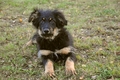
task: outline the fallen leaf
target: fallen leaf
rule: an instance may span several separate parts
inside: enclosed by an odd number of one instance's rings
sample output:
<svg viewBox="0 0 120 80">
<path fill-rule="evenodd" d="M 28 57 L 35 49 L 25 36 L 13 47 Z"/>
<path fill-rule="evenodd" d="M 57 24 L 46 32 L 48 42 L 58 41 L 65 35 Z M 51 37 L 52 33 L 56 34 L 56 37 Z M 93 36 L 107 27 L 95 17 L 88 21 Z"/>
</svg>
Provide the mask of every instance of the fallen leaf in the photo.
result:
<svg viewBox="0 0 120 80">
<path fill-rule="evenodd" d="M 84 75 L 83 75 L 78 79 L 83 80 L 84 79 Z"/>
<path fill-rule="evenodd" d="M 20 23 L 23 22 L 22 18 L 20 18 L 19 21 Z"/>
<path fill-rule="evenodd" d="M 116 55 L 120 55 L 120 52 L 116 52 Z"/>
</svg>

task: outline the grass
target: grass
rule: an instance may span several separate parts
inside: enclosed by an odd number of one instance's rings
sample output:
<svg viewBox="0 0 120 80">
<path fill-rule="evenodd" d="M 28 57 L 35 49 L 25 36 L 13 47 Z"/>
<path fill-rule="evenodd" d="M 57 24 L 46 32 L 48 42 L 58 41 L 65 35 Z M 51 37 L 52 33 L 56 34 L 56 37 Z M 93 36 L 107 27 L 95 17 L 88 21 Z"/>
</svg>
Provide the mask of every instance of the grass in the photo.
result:
<svg viewBox="0 0 120 80">
<path fill-rule="evenodd" d="M 76 1 L 69 0 L 63 1 L 65 0 L 51 0 L 53 1 L 47 0 L 33 0 L 35 1 L 29 0 L 0 0 L 0 54 L 0 80 L 52 80 L 48 77 L 44 76 L 44 69 L 42 65 L 39 64 L 41 64 L 41 60 L 37 58 L 36 49 L 35 45 L 33 45 L 25 49 L 22 49 L 22 46 L 29 40 L 31 36 L 35 31 L 35 30 L 32 26 L 32 25 L 27 22 L 29 17 L 30 13 L 34 7 L 38 7 L 44 9 L 58 9 L 62 11 L 65 15 L 68 21 L 68 26 L 65 27 L 70 31 L 74 38 L 74 43 L 76 50 L 77 48 L 76 55 L 76 56 L 78 60 L 75 65 L 77 73 L 79 73 L 75 76 L 66 76 L 64 71 L 65 67 L 58 63 L 55 63 L 55 73 L 57 77 L 58 80 L 120 80 L 120 26 L 120 10 L 119 12 L 120 5 L 120 1 L 118 0 L 88 0 L 90 1 L 84 0 L 74 0 Z"/>
</svg>

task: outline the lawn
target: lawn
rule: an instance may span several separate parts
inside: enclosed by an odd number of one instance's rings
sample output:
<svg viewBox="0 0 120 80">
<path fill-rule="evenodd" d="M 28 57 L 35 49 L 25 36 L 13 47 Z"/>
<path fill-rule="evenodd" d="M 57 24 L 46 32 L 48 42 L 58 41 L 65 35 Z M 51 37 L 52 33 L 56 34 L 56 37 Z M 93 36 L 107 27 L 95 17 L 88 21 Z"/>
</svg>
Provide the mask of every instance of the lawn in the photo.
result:
<svg viewBox="0 0 120 80">
<path fill-rule="evenodd" d="M 28 23 L 28 19 L 30 14 L 33 9 L 33 8 L 37 7 L 41 9 L 57 9 L 61 11 L 65 14 L 66 18 L 68 21 L 68 26 L 64 26 L 69 30 L 72 35 L 74 39 L 74 45 L 76 49 L 76 53 L 77 61 L 75 64 L 77 75 L 73 76 L 69 76 L 65 75 L 65 69 L 63 65 L 58 63 L 55 63 L 55 68 L 56 80 L 120 80 L 120 1 L 118 0 L 33 0 L 0 0 L 0 80 L 53 80 L 44 75 L 44 68 L 41 64 L 41 59 L 38 59 L 37 54 L 37 50 L 35 45 L 32 45 L 24 49 L 22 48 L 25 43 L 30 39 L 35 31 L 35 30 L 31 23 Z"/>
</svg>

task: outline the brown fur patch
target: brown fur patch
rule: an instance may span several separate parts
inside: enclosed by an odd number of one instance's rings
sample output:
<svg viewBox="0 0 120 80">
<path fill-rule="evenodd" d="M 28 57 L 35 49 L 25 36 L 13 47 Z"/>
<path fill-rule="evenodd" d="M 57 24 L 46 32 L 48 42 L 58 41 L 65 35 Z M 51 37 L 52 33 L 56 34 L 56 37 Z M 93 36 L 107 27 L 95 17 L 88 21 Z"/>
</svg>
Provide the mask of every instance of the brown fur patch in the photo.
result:
<svg viewBox="0 0 120 80">
<path fill-rule="evenodd" d="M 76 73 L 74 66 L 74 61 L 70 59 L 72 58 L 68 57 L 65 63 L 66 74 L 71 74 L 75 75 Z"/>
<path fill-rule="evenodd" d="M 55 28 L 53 33 L 54 37 L 58 35 L 60 30 L 61 29 L 58 29 L 57 27 Z"/>
<path fill-rule="evenodd" d="M 39 50 L 38 55 L 39 59 L 41 56 L 42 55 L 46 55 L 46 56 L 54 52 L 50 51 L 51 50 Z"/>
<path fill-rule="evenodd" d="M 55 76 L 54 71 L 53 62 L 52 61 L 48 59 L 46 64 L 45 67 L 45 74 L 50 75 L 48 76 L 54 77 Z"/>
<path fill-rule="evenodd" d="M 49 39 L 53 39 L 52 40 L 59 34 L 60 29 L 59 29 L 56 27 L 53 32 L 53 36 Z"/>
<path fill-rule="evenodd" d="M 69 47 L 65 47 L 59 50 L 56 50 L 55 53 L 55 55 L 60 54 L 68 54 L 70 52 L 74 52 L 74 48 L 71 46 L 67 46 Z M 53 52 L 49 50 L 39 50 L 38 55 L 39 59 L 41 56 L 42 55 L 46 55 L 46 56 L 53 53 L 55 52 Z"/>
<path fill-rule="evenodd" d="M 42 37 L 41 33 L 42 35 L 42 33 L 40 29 L 37 30 L 37 31 L 40 36 Z"/>
<path fill-rule="evenodd" d="M 49 37 L 43 37 L 46 39 L 49 39 L 53 40 L 59 33 L 60 29 L 59 29 L 56 27 L 53 31 L 53 36 Z M 42 34 L 42 31 L 38 29 L 38 34 L 42 37 L 44 36 L 40 35 Z"/>
<path fill-rule="evenodd" d="M 74 52 L 74 48 L 71 46 L 67 46 L 69 47 L 65 47 L 61 49 L 56 51 L 55 53 L 60 54 L 68 54 L 70 52 Z"/>
<path fill-rule="evenodd" d="M 56 50 L 55 52 L 56 57 L 57 55 L 58 54 L 68 54 L 70 52 L 74 52 L 74 48 L 71 46 L 67 46 L 69 47 L 65 47 L 59 50 Z M 39 59 L 41 56 L 41 55 L 45 55 L 46 56 L 50 54 L 55 53 L 53 52 L 49 50 L 39 50 L 38 55 Z"/>
</svg>

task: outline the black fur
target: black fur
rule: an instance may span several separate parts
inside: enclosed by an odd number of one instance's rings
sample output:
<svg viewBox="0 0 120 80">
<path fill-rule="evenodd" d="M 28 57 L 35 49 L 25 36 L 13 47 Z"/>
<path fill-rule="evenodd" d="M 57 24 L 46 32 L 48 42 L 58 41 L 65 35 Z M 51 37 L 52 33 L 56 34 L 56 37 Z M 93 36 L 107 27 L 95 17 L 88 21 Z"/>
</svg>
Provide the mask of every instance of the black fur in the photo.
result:
<svg viewBox="0 0 120 80">
<path fill-rule="evenodd" d="M 40 48 L 39 46 L 40 50 L 50 50 L 54 52 L 56 51 L 54 50 L 59 50 L 65 47 L 69 46 L 73 46 L 73 43 L 71 35 L 67 32 L 65 28 L 62 28 L 62 29 L 58 35 L 59 36 L 56 36 L 54 40 L 50 41 L 52 40 L 47 40 L 43 38 L 39 37 L 37 40 L 37 41 L 40 46 Z M 74 60 L 75 56 L 71 56 L 72 55 L 74 54 L 72 53 L 68 53 L 68 55 L 63 54 L 59 54 L 57 58 L 55 54 L 51 54 L 47 56 L 43 56 L 41 57 L 52 59 L 50 60 L 57 61 L 62 60 L 66 60 L 67 57 L 70 56 L 74 59 L 72 60 Z"/>
<path fill-rule="evenodd" d="M 55 30 L 53 29 L 57 28 L 59 29 L 58 34 L 59 35 L 57 35 L 52 39 L 47 39 L 45 38 L 46 36 L 44 37 L 43 38 L 44 34 L 43 36 L 39 36 L 39 34 L 37 33 L 34 35 L 33 39 L 36 38 L 37 42 L 37 43 L 39 50 L 49 50 L 55 52 L 57 50 L 59 50 L 65 47 L 72 46 L 73 46 L 73 42 L 72 37 L 65 27 L 63 26 L 67 25 L 67 21 L 62 13 L 57 10 L 48 10 L 44 11 L 44 10 L 35 9 L 31 14 L 29 18 L 29 22 L 33 22 L 32 23 L 38 31 L 40 29 L 42 33 L 42 30 L 43 30 L 44 33 L 44 29 L 46 27 L 48 28 L 46 29 L 51 29 Z M 43 64 L 45 65 L 47 61 L 47 59 L 49 59 L 53 61 L 65 60 L 64 61 L 68 58 L 66 57 L 72 57 L 70 58 L 74 61 L 76 60 L 75 56 L 73 52 L 69 52 L 68 54 L 58 54 L 58 58 L 55 54 L 50 54 L 46 56 L 44 55 L 42 55 Z M 53 22 L 49 22 L 48 19 L 51 18 L 52 18 Z M 44 24 L 42 24 L 43 17 L 44 19 L 45 17 Z M 49 35 L 47 36 L 48 38 L 49 36 Z M 36 36 L 37 34 L 37 37 L 34 36 Z M 44 28 L 42 29 L 40 28 Z"/>
</svg>

